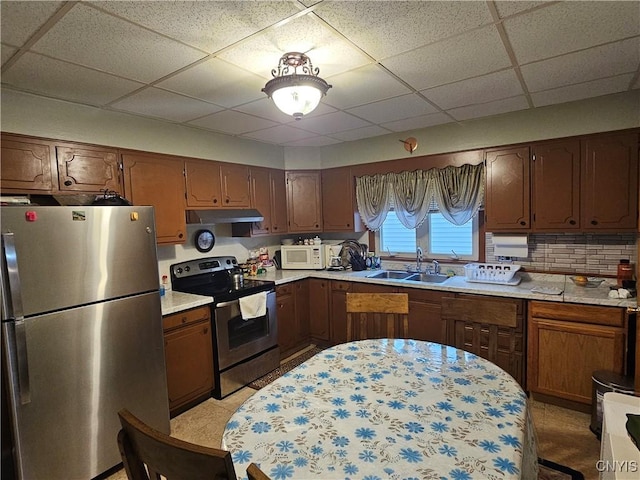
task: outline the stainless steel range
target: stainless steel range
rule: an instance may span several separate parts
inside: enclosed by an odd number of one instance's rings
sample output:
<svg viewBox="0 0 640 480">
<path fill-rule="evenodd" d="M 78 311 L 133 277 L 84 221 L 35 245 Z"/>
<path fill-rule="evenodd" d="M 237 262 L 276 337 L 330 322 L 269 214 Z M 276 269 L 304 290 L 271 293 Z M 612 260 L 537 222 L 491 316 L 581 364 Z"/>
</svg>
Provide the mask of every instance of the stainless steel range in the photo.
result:
<svg viewBox="0 0 640 480">
<path fill-rule="evenodd" d="M 212 336 L 214 356 L 214 397 L 220 399 L 230 394 L 254 380 L 270 372 L 279 366 L 280 354 L 277 342 L 278 333 L 275 288 L 275 281 L 245 280 L 241 284 L 232 281 L 232 276 L 240 271 L 235 256 L 221 256 L 203 258 L 171 265 L 170 269 L 172 288 L 177 291 L 214 297 L 212 312 Z M 266 296 L 266 307 L 265 314 L 252 318 L 243 318 L 240 307 L 240 298 L 257 295 L 258 300 L 265 300 L 259 296 Z"/>
</svg>

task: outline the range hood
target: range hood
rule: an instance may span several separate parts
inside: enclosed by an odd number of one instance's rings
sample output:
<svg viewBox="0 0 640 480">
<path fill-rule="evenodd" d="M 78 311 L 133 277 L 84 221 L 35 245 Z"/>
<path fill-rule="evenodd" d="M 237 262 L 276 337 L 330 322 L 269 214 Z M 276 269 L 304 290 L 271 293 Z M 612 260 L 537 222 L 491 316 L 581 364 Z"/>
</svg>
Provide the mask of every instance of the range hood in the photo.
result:
<svg viewBox="0 0 640 480">
<path fill-rule="evenodd" d="M 187 223 L 192 224 L 217 224 L 224 223 L 259 222 L 264 220 L 263 215 L 256 209 L 217 209 L 213 210 L 186 210 Z"/>
</svg>

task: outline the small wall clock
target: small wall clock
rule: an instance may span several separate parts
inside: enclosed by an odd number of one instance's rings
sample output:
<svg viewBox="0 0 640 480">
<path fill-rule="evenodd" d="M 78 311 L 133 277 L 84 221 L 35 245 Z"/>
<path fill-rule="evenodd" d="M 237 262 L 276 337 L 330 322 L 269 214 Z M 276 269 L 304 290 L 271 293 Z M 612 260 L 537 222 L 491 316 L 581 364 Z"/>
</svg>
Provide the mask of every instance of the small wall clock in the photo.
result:
<svg viewBox="0 0 640 480">
<path fill-rule="evenodd" d="M 215 243 L 215 238 L 213 234 L 210 230 L 206 229 L 202 229 L 197 231 L 195 235 L 194 244 L 197 250 L 201 252 L 209 252 L 213 247 Z"/>
</svg>

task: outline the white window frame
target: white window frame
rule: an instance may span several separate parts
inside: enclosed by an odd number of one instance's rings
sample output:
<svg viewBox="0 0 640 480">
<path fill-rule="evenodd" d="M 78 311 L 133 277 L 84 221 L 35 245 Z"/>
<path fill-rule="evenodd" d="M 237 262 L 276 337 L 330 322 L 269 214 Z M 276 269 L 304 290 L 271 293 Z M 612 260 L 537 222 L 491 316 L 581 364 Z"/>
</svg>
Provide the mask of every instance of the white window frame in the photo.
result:
<svg viewBox="0 0 640 480">
<path fill-rule="evenodd" d="M 416 236 L 416 246 L 420 246 L 423 250 L 423 254 L 426 259 L 451 260 L 478 261 L 480 257 L 479 226 L 479 214 L 476 214 L 467 224 L 471 224 L 472 230 L 472 250 L 471 254 L 464 254 L 455 251 L 434 253 L 431 248 L 430 235 L 430 230 L 432 218 L 431 213 L 438 214 L 437 210 L 429 213 L 423 224 L 414 230 L 407 229 L 407 233 L 413 231 Z M 379 255 L 384 256 L 389 255 L 388 251 L 384 249 L 382 238 L 382 228 L 375 233 L 376 244 L 380 246 L 379 250 Z M 415 257 L 416 253 L 415 249 L 412 251 L 390 251 L 391 257 Z M 391 216 L 397 218 L 394 211 L 390 209 L 387 218 Z M 452 227 L 457 228 L 452 223 Z"/>
</svg>

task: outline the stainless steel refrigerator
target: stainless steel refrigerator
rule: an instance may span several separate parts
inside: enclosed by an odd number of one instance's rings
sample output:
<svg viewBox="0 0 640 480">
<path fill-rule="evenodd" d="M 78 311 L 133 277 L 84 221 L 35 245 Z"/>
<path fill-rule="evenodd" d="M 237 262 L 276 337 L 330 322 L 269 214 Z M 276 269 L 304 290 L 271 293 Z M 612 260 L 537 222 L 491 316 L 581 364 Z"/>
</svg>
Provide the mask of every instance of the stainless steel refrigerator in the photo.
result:
<svg viewBox="0 0 640 480">
<path fill-rule="evenodd" d="M 153 207 L 110 206 L 61 207 L 11 206 L 0 209 L 0 226 L 2 237 L 2 360 L 6 383 L 15 462 L 18 477 L 26 480 L 85 479 L 93 478 L 121 462 L 116 439 L 119 428 L 118 410 L 126 407 L 145 422 L 163 432 L 169 433 L 169 418 Z"/>
</svg>

